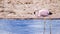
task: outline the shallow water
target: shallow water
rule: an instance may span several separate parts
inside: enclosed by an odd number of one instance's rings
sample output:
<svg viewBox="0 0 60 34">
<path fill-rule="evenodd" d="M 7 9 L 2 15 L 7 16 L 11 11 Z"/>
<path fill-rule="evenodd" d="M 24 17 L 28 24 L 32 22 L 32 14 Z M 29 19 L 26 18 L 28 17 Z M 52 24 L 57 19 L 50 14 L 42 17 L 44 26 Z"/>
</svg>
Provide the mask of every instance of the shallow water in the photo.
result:
<svg viewBox="0 0 60 34">
<path fill-rule="evenodd" d="M 44 28 L 44 20 L 19 20 L 7 19 L 0 19 L 0 34 L 43 34 Z M 50 26 L 49 28 L 51 22 L 52 26 L 52 34 L 60 34 L 60 20 L 46 20 L 46 30 L 45 34 L 50 34 Z"/>
</svg>

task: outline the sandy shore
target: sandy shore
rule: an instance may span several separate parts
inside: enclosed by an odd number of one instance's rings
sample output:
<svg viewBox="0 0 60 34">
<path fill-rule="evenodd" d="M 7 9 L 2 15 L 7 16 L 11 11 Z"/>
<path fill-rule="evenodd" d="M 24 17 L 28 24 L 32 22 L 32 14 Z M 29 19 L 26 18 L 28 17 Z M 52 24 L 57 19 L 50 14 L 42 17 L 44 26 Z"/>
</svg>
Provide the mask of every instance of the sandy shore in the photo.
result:
<svg viewBox="0 0 60 34">
<path fill-rule="evenodd" d="M 60 18 L 60 14 L 59 16 L 60 12 L 60 0 L 0 0 L 0 18 L 38 18 L 34 13 L 36 10 L 47 9 L 53 13 L 52 15 L 45 17 L 45 18 L 51 18 L 49 17 L 54 18 Z M 44 17 L 40 17 L 40 18 L 44 18 Z"/>
</svg>

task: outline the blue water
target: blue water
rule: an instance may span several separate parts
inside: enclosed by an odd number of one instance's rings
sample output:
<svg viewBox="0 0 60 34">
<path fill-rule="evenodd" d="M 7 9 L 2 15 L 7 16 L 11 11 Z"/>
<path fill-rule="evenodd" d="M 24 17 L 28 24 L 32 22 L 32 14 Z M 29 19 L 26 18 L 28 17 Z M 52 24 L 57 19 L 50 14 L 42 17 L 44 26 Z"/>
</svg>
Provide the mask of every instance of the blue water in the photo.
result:
<svg viewBox="0 0 60 34">
<path fill-rule="evenodd" d="M 44 28 L 44 20 L 20 20 L 8 19 L 0 19 L 0 34 L 43 34 Z M 52 34 L 60 34 L 60 20 L 46 20 L 46 30 L 45 34 L 50 34 L 50 22 L 52 25 Z"/>
</svg>

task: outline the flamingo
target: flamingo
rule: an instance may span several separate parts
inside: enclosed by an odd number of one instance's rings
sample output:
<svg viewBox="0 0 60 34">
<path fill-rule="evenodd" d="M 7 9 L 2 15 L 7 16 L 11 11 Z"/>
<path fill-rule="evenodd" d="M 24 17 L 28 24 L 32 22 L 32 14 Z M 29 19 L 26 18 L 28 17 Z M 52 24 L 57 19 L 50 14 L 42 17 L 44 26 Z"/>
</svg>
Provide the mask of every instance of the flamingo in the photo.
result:
<svg viewBox="0 0 60 34">
<path fill-rule="evenodd" d="M 42 17 L 40 16 L 45 17 L 53 14 L 47 9 L 43 9 L 41 10 L 37 10 L 35 14 L 36 14 L 37 17 Z M 45 22 L 46 18 L 44 18 L 44 29 L 43 34 L 45 34 L 46 28 L 46 20 Z M 50 34 L 51 34 L 51 23 L 50 25 Z"/>
<path fill-rule="evenodd" d="M 45 17 L 52 14 L 48 9 L 43 9 L 36 11 L 36 13 L 35 13 L 37 17 Z"/>
</svg>

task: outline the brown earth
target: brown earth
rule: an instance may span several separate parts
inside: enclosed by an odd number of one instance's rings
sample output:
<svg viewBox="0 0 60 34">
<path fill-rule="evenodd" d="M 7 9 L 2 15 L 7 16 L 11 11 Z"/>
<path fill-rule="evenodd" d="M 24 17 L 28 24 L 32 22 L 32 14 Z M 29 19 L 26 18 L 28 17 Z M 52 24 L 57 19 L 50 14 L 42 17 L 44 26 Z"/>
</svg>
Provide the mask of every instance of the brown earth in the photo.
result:
<svg viewBox="0 0 60 34">
<path fill-rule="evenodd" d="M 36 10 L 47 9 L 53 13 L 52 15 L 45 17 L 47 18 L 51 17 L 52 18 L 60 18 L 60 0 L 0 0 L 0 18 L 38 18 L 34 13 Z M 42 18 L 44 17 L 39 17 Z"/>
</svg>

